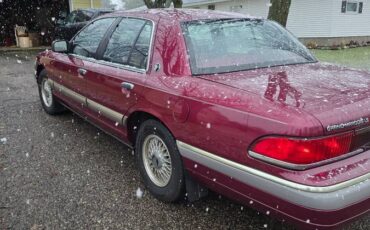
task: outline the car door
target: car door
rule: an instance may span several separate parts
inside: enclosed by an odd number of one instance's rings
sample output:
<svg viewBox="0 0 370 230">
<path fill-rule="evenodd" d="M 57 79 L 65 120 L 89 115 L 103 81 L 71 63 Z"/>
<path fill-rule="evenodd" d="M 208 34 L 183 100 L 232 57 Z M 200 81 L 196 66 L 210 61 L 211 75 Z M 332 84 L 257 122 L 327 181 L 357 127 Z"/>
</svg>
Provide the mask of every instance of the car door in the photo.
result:
<svg viewBox="0 0 370 230">
<path fill-rule="evenodd" d="M 52 70 L 50 71 L 54 77 L 55 82 L 63 86 L 63 91 L 61 96 L 66 98 L 71 105 L 78 109 L 80 109 L 86 101 L 83 89 L 86 83 L 84 77 L 84 72 L 82 71 L 87 64 L 94 61 L 96 56 L 96 52 L 102 39 L 105 35 L 109 27 L 115 22 L 116 18 L 103 18 L 95 21 L 90 24 L 79 33 L 71 42 L 70 53 L 66 54 L 58 53 L 54 53 L 54 59 L 52 62 Z"/>
<path fill-rule="evenodd" d="M 89 108 L 93 108 L 98 116 L 109 119 L 108 123 L 113 127 L 124 123 L 126 119 L 122 116 L 128 111 L 128 109 L 137 103 L 140 94 L 143 90 L 146 81 L 149 51 L 150 50 L 153 30 L 153 25 L 152 21 L 142 19 L 128 18 L 124 18 L 116 27 L 112 33 L 111 37 L 101 44 L 99 48 L 99 65 L 93 63 L 89 63 L 85 66 L 87 71 L 85 79 L 86 85 L 84 95 L 87 95 Z"/>
</svg>

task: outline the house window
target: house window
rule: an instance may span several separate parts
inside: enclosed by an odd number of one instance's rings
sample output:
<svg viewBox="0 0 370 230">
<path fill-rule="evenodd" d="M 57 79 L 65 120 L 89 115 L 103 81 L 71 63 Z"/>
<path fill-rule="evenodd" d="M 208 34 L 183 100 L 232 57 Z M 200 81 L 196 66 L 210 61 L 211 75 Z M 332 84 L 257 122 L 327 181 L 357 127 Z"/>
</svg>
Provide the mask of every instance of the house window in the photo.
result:
<svg viewBox="0 0 370 230">
<path fill-rule="evenodd" d="M 349 12 L 357 12 L 358 7 L 358 3 L 356 2 L 347 2 L 347 3 L 346 11 Z"/>
<path fill-rule="evenodd" d="M 235 6 L 230 6 L 230 11 L 233 12 L 241 12 L 241 10 L 243 6 L 242 5 L 239 5 Z"/>
<path fill-rule="evenodd" d="M 363 10 L 363 2 L 353 1 L 342 1 L 342 5 L 341 10 L 342 13 L 359 13 L 361 14 Z"/>
<path fill-rule="evenodd" d="M 208 9 L 211 10 L 215 10 L 215 5 L 208 5 Z"/>
</svg>

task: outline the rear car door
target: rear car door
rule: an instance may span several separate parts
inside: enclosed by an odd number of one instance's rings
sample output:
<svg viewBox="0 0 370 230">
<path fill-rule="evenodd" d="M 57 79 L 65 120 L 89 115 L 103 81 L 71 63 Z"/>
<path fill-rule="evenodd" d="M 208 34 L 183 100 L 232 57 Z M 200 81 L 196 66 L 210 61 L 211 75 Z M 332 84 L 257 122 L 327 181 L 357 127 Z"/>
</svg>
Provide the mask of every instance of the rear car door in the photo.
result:
<svg viewBox="0 0 370 230">
<path fill-rule="evenodd" d="M 102 42 L 98 52 L 98 65 L 95 63 L 89 63 L 85 66 L 87 71 L 85 79 L 86 85 L 84 95 L 87 95 L 89 108 L 93 108 L 98 116 L 107 117 L 111 126 L 117 126 L 125 122 L 123 115 L 127 112 L 129 108 L 136 104 L 144 87 L 147 75 L 148 65 L 148 60 L 154 26 L 152 21 L 142 19 L 130 18 L 124 18 L 116 27 L 112 32 L 111 36 L 106 38 L 105 42 Z"/>
</svg>

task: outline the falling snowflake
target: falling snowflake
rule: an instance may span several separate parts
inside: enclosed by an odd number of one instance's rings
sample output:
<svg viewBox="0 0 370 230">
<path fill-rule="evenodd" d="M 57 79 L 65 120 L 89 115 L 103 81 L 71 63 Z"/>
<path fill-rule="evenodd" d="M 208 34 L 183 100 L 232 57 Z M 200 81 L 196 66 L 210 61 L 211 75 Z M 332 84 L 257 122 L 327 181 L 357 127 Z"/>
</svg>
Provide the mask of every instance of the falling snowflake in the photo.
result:
<svg viewBox="0 0 370 230">
<path fill-rule="evenodd" d="M 5 138 L 1 138 L 0 141 L 0 143 L 5 144 L 6 144 L 7 140 L 7 138 L 3 137 Z"/>
<path fill-rule="evenodd" d="M 209 130 L 211 128 L 211 124 L 209 123 L 208 122 L 206 126 Z"/>
<path fill-rule="evenodd" d="M 22 64 L 22 61 L 18 59 L 17 58 L 17 63 L 20 64 Z"/>
<path fill-rule="evenodd" d="M 136 191 L 136 197 L 140 199 L 143 197 L 143 190 L 142 192 L 141 188 L 138 188 Z"/>
</svg>

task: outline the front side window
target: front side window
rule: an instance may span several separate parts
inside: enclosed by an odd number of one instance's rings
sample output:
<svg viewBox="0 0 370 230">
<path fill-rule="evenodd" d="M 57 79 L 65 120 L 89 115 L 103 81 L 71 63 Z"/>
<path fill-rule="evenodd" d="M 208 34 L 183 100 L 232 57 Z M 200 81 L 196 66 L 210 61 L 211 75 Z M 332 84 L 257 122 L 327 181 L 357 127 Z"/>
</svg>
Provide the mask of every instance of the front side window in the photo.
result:
<svg viewBox="0 0 370 230">
<path fill-rule="evenodd" d="M 83 29 L 75 38 L 72 45 L 73 47 L 72 53 L 82 56 L 89 57 L 94 57 L 94 56 L 101 41 L 108 29 L 115 20 L 115 18 L 103 18 L 105 19 L 100 19 L 93 22 Z"/>
<path fill-rule="evenodd" d="M 114 32 L 109 42 L 106 50 L 102 58 L 106 61 L 112 62 L 125 65 L 129 65 L 141 69 L 145 69 L 147 61 L 147 58 L 150 44 L 152 29 L 152 23 L 148 21 L 140 19 L 126 18 L 128 19 L 123 19 Z"/>
<path fill-rule="evenodd" d="M 211 20 L 187 22 L 183 24 L 183 28 L 190 57 L 191 67 L 193 74 L 210 74 L 246 70 L 273 66 L 293 64 L 315 62 L 316 60 L 306 48 L 291 34 L 276 23 L 266 20 L 252 19 L 223 19 L 221 20 Z"/>
</svg>

